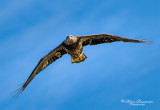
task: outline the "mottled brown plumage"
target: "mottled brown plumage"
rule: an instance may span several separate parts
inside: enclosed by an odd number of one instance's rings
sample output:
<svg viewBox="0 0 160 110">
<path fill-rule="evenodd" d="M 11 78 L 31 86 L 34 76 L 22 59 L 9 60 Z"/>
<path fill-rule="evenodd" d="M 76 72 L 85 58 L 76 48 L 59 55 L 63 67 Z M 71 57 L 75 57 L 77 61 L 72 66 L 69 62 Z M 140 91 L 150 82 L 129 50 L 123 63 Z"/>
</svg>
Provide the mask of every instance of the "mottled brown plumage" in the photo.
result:
<svg viewBox="0 0 160 110">
<path fill-rule="evenodd" d="M 16 97 L 24 91 L 24 90 L 37 74 L 41 72 L 43 70 L 49 65 L 55 61 L 60 58 L 65 54 L 68 53 L 70 56 L 71 54 L 72 62 L 73 63 L 79 63 L 83 61 L 87 58 L 85 54 L 83 52 L 83 47 L 89 45 L 95 45 L 105 43 L 109 43 L 119 41 L 127 42 L 140 43 L 144 43 L 149 44 L 149 43 L 144 41 L 133 39 L 131 39 L 114 35 L 108 34 L 97 34 L 95 35 L 77 36 L 73 36 L 71 35 L 67 36 L 66 40 L 65 40 L 56 48 L 46 55 L 46 56 L 41 59 L 27 80 L 18 91 L 16 95 L 14 96 Z"/>
</svg>

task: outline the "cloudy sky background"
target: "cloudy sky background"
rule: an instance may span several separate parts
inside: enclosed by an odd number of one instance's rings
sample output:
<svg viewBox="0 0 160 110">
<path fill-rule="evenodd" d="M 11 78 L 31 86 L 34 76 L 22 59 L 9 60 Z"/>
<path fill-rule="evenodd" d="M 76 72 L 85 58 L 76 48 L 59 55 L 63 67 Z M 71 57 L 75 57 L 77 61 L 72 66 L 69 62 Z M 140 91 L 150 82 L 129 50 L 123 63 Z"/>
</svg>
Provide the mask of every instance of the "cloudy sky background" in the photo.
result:
<svg viewBox="0 0 160 110">
<path fill-rule="evenodd" d="M 1 0 L 0 3 L 0 71 L 0 109 L 3 110 L 80 110 L 104 110 L 108 109 L 117 110 L 126 110 L 131 109 L 144 110 L 155 110 L 160 109 L 159 105 L 160 101 L 160 83 L 159 79 L 160 75 L 159 65 L 160 59 L 160 42 L 160 1 L 158 0 L 78 0 L 72 0 L 68 1 L 64 0 L 47 0 L 43 1 L 35 0 Z M 9 94 L 17 89 L 19 84 L 24 83 L 40 59 L 64 40 L 67 35 L 80 35 L 99 34 L 101 33 L 108 33 L 122 36 L 130 38 L 136 38 L 140 36 L 145 39 L 145 38 L 152 37 L 153 45 L 149 45 L 118 42 L 95 46 L 89 46 L 84 48 L 84 52 L 88 58 L 84 62 L 77 64 L 71 64 L 71 58 L 69 55 L 65 55 L 36 76 L 23 93 L 17 100 L 12 100 L 11 97 L 15 94 Z M 153 101 L 153 104 L 147 104 L 144 106 L 129 106 L 129 104 L 121 103 L 122 98 L 134 101 L 140 99 L 144 101 Z"/>
</svg>

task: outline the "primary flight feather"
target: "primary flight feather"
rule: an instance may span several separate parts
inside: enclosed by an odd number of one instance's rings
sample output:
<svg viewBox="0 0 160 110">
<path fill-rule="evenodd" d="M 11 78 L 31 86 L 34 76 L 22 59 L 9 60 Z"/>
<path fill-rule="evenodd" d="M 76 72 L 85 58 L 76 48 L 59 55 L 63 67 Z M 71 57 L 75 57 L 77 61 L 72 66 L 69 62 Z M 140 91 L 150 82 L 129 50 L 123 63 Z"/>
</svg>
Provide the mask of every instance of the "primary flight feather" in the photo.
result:
<svg viewBox="0 0 160 110">
<path fill-rule="evenodd" d="M 55 61 L 60 58 L 65 54 L 69 54 L 71 57 L 72 63 L 79 63 L 83 61 L 87 58 L 85 54 L 83 52 L 83 47 L 89 45 L 95 45 L 105 43 L 109 43 L 119 41 L 127 42 L 140 43 L 144 43 L 149 44 L 148 42 L 140 40 L 132 39 L 127 38 L 114 35 L 108 34 L 97 34 L 95 35 L 77 36 L 73 36 L 71 35 L 67 36 L 67 37 L 59 46 L 54 49 L 41 59 L 30 75 L 27 80 L 19 89 L 17 93 L 14 97 L 16 97 L 20 95 L 25 89 L 28 85 L 38 73 L 39 73 L 43 70 L 49 65 Z"/>
</svg>

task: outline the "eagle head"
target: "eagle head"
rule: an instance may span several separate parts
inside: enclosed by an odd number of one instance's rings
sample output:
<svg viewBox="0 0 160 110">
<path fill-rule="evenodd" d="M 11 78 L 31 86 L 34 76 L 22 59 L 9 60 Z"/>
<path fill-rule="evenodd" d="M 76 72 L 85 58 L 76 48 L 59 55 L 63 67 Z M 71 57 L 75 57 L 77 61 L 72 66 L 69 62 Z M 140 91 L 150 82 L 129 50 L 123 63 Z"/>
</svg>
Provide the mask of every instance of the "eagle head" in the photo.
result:
<svg viewBox="0 0 160 110">
<path fill-rule="evenodd" d="M 65 41 L 67 45 L 69 45 L 73 44 L 77 42 L 77 38 L 75 36 L 69 35 L 68 35 Z"/>
</svg>

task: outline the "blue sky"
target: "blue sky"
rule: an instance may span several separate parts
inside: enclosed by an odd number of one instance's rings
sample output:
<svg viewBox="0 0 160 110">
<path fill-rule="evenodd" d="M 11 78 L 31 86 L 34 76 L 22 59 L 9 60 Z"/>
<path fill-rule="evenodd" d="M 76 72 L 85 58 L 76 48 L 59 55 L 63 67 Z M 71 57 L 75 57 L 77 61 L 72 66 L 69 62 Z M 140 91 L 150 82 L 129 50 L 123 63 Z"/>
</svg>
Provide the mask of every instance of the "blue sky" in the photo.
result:
<svg viewBox="0 0 160 110">
<path fill-rule="evenodd" d="M 35 0 L 0 0 L 0 57 L 0 109 L 3 110 L 80 110 L 129 110 L 133 109 L 142 110 L 156 110 L 160 109 L 159 105 L 160 101 L 160 83 L 159 79 L 160 75 L 159 65 L 160 59 L 160 42 L 159 32 L 160 28 L 160 0 L 78 0 L 72 0 L 68 1 L 64 0 L 47 0 L 43 1 Z M 84 48 L 84 52 L 88 58 L 84 62 L 77 64 L 71 64 L 71 58 L 69 55 L 65 55 L 36 76 L 23 93 L 17 100 L 12 100 L 11 98 L 13 94 L 9 94 L 17 89 L 19 84 L 24 83 L 40 59 L 64 40 L 68 34 L 77 35 L 102 34 L 100 33 L 107 33 L 131 38 L 135 38 L 141 36 L 144 38 L 152 37 L 153 45 L 149 45 L 118 42 L 94 46 L 88 46 Z M 122 99 L 135 101 L 139 99 L 146 101 L 153 101 L 153 103 L 147 104 L 144 106 L 130 106 L 129 104 L 120 102 Z"/>
</svg>

